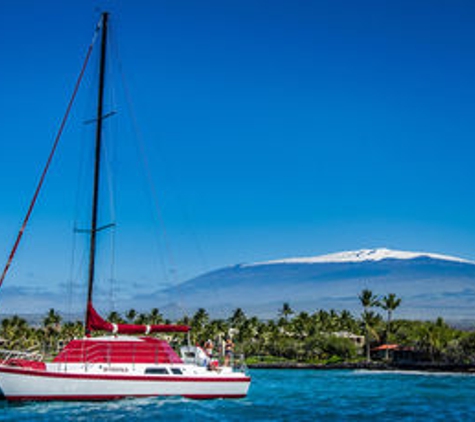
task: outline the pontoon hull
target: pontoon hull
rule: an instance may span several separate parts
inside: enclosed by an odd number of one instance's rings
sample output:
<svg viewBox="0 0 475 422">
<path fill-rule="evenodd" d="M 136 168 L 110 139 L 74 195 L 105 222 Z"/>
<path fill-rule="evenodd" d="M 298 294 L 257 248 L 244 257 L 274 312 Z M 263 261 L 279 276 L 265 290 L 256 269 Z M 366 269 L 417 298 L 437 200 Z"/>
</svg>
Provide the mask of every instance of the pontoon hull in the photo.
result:
<svg viewBox="0 0 475 422">
<path fill-rule="evenodd" d="M 132 397 L 169 396 L 182 396 L 195 399 L 233 398 L 246 397 L 250 382 L 250 377 L 239 375 L 199 377 L 170 376 L 141 376 L 107 375 L 68 373 L 58 373 L 0 366 L 0 387 L 7 400 L 15 401 L 30 400 L 108 400 Z"/>
</svg>

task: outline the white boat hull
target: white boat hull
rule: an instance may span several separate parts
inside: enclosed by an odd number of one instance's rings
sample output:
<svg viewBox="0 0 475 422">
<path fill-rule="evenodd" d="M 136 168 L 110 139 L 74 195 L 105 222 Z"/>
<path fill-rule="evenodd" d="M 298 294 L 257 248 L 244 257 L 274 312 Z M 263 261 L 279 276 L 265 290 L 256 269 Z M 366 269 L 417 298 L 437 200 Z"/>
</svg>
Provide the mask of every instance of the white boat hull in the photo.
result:
<svg viewBox="0 0 475 422">
<path fill-rule="evenodd" d="M 107 400 L 131 397 L 166 396 L 182 396 L 197 399 L 228 398 L 240 398 L 246 396 L 251 379 L 243 374 L 237 374 L 190 377 L 186 376 L 112 375 L 77 373 L 63 373 L 16 368 L 0 365 L 0 387 L 7 400 Z"/>
</svg>

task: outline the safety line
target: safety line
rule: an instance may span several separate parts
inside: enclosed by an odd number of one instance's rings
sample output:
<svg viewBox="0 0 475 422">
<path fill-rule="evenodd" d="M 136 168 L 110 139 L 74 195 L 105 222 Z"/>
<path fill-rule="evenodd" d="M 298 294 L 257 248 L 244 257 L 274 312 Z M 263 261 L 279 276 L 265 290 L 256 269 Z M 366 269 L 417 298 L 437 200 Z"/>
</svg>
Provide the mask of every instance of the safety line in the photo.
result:
<svg viewBox="0 0 475 422">
<path fill-rule="evenodd" d="M 90 57 L 92 52 L 95 41 L 102 25 L 102 17 L 95 29 L 92 41 L 89 47 L 81 70 L 78 78 L 76 82 L 74 90 L 69 102 L 58 131 L 52 148 L 30 204 L 21 227 L 0 278 L 0 287 L 1 287 L 13 260 L 17 249 L 29 220 L 48 171 L 62 134 L 78 91 Z"/>
</svg>

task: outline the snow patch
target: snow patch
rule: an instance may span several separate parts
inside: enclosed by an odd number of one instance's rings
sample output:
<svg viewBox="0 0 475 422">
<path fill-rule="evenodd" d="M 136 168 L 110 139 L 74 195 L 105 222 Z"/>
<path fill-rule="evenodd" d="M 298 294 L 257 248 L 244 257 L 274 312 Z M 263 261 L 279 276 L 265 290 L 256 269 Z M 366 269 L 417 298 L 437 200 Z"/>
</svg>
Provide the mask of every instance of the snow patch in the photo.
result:
<svg viewBox="0 0 475 422">
<path fill-rule="evenodd" d="M 381 261 L 387 259 L 412 259 L 424 257 L 447 261 L 475 264 L 475 261 L 472 261 L 456 257 L 446 255 L 422 252 L 415 252 L 392 250 L 384 248 L 376 249 L 363 249 L 355 251 L 347 251 L 312 257 L 302 257 L 274 260 L 244 265 L 247 266 L 254 266 L 280 264 L 303 264 L 326 263 L 342 263 L 349 262 L 353 263 L 369 261 Z"/>
</svg>

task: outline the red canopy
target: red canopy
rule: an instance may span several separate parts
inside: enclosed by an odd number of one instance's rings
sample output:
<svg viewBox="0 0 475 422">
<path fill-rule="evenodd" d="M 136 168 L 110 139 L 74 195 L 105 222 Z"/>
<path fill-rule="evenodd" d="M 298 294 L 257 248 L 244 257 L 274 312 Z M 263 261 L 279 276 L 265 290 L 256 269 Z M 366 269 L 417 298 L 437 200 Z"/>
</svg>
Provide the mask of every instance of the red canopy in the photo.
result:
<svg viewBox="0 0 475 422">
<path fill-rule="evenodd" d="M 391 350 L 394 350 L 399 348 L 399 345 L 395 344 L 384 344 L 382 345 L 381 345 L 371 349 L 373 351 Z"/>
<path fill-rule="evenodd" d="M 190 327 L 183 325 L 173 325 L 169 324 L 153 325 L 118 324 L 111 323 L 104 320 L 97 312 L 94 308 L 91 302 L 88 305 L 88 309 L 86 325 L 86 332 L 99 331 L 107 331 L 116 334 L 149 334 L 155 332 L 189 332 Z"/>
</svg>

